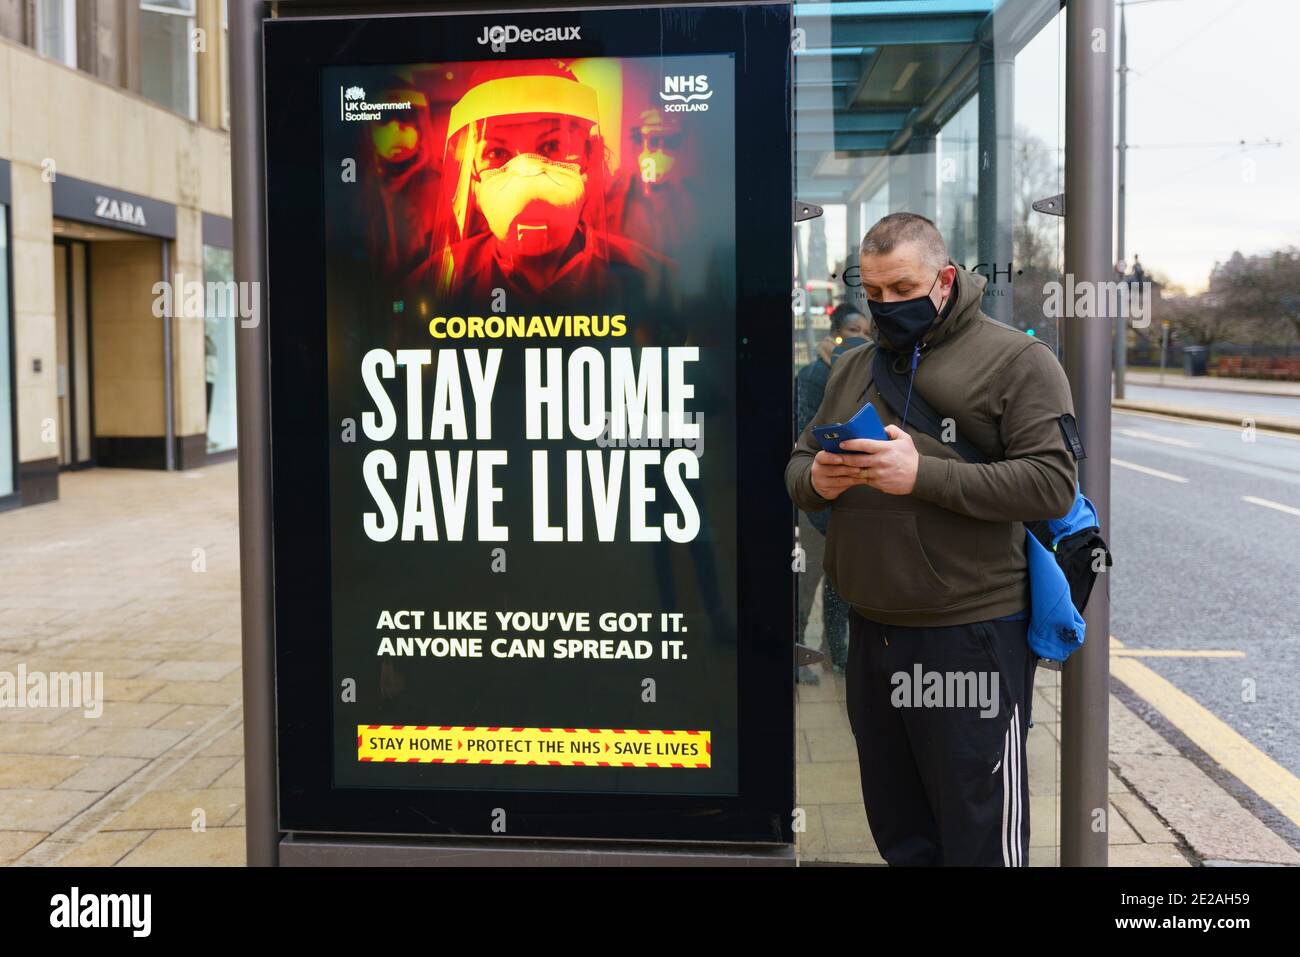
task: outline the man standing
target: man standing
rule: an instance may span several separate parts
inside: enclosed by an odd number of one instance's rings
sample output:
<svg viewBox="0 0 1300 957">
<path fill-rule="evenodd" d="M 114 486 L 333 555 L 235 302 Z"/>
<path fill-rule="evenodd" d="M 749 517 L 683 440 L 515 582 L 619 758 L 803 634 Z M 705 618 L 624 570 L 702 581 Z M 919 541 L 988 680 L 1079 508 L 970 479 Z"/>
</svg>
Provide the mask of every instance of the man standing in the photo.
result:
<svg viewBox="0 0 1300 957">
<path fill-rule="evenodd" d="M 786 486 L 799 509 L 832 509 L 825 554 L 825 572 L 852 608 L 846 691 L 848 714 L 857 745 L 865 809 L 878 849 L 890 865 L 947 864 L 1021 866 L 1027 864 L 1029 824 L 1025 741 L 1036 661 L 1027 640 L 1029 596 L 1023 522 L 1065 516 L 1076 496 L 1076 467 L 1063 431 L 1073 410 L 1067 379 L 1049 347 L 988 317 L 980 309 L 985 279 L 950 263 L 943 239 L 930 219 L 897 212 L 882 219 L 865 235 L 860 252 L 862 282 L 876 329 L 875 341 L 843 355 L 831 372 L 822 406 L 798 440 L 786 471 Z M 876 349 L 943 420 L 943 440 L 906 425 L 907 408 L 891 410 L 872 379 Z M 889 441 L 849 440 L 842 455 L 819 450 L 810 426 L 846 421 L 869 400 L 885 423 Z M 969 464 L 948 444 L 959 437 L 979 449 L 989 461 Z"/>
</svg>

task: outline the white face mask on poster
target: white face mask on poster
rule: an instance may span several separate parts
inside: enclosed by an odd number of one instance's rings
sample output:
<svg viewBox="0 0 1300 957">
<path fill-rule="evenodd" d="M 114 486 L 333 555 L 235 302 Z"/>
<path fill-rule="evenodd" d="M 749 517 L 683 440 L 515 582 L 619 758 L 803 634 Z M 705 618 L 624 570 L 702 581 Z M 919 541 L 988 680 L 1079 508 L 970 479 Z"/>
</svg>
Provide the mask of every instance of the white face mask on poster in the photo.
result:
<svg viewBox="0 0 1300 957">
<path fill-rule="evenodd" d="M 577 164 L 549 160 L 537 153 L 519 153 L 499 168 L 480 171 L 477 201 L 493 234 L 510 255 L 541 255 L 563 247 L 569 242 L 577 225 L 585 194 L 586 178 Z"/>
</svg>

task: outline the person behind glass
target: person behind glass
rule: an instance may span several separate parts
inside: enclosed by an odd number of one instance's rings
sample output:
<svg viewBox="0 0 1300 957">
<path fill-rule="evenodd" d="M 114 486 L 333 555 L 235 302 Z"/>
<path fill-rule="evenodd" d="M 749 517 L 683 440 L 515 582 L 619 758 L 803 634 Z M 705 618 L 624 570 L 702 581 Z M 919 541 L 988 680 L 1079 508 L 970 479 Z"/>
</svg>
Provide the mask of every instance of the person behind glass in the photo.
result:
<svg viewBox="0 0 1300 957">
<path fill-rule="evenodd" d="M 859 249 L 862 281 L 875 327 L 874 342 L 849 351 L 833 367 L 812 425 L 846 421 L 869 400 L 884 422 L 889 440 L 847 440 L 844 455 L 822 451 L 808 428 L 800 436 L 786 470 L 786 486 L 799 509 L 830 509 L 824 568 L 851 608 L 845 703 L 857 747 L 865 812 L 878 849 L 889 865 L 1026 865 L 1029 828 L 1025 741 L 1036 660 L 1028 646 L 1028 579 L 1023 522 L 1063 517 L 1073 505 L 1078 476 L 1059 420 L 1073 410 L 1069 384 L 1052 350 L 1039 340 L 989 318 L 980 309 L 985 279 L 950 262 L 944 241 L 930 219 L 899 212 L 885 217 L 866 234 Z M 906 423 L 883 401 L 873 376 L 876 351 L 934 409 L 954 434 L 977 447 L 988 461 L 970 464 L 950 445 Z"/>
<path fill-rule="evenodd" d="M 805 552 L 806 566 L 799 578 L 799 622 L 796 640 L 801 642 L 808 623 L 818 583 L 822 583 L 823 648 L 828 652 L 823 664 L 825 670 L 842 674 L 847 660 L 848 606 L 838 594 L 828 578 L 823 578 L 824 541 L 830 516 L 826 510 L 809 513 L 800 510 L 799 515 L 800 540 Z M 841 354 L 849 348 L 864 343 L 869 332 L 869 321 L 859 310 L 847 303 L 841 303 L 831 312 L 829 333 L 817 344 L 815 357 L 797 373 L 795 380 L 795 435 L 802 433 L 820 407 L 832 366 Z M 805 666 L 800 669 L 800 681 L 817 684 L 817 674 Z"/>
</svg>

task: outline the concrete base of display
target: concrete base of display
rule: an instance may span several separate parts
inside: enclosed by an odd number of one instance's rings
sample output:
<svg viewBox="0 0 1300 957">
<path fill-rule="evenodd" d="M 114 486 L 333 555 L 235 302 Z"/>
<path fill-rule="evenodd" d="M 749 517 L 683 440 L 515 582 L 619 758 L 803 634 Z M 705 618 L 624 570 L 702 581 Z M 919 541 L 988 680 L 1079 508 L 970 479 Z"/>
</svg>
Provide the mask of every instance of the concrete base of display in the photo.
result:
<svg viewBox="0 0 1300 957">
<path fill-rule="evenodd" d="M 337 837 L 309 835 L 288 835 L 279 844 L 279 866 L 332 867 L 381 866 L 507 866 L 511 867 L 532 866 L 794 866 L 796 862 L 794 846 L 637 845 L 613 842 L 580 844 L 560 841 L 491 839 L 417 842 L 389 838 Z"/>
</svg>

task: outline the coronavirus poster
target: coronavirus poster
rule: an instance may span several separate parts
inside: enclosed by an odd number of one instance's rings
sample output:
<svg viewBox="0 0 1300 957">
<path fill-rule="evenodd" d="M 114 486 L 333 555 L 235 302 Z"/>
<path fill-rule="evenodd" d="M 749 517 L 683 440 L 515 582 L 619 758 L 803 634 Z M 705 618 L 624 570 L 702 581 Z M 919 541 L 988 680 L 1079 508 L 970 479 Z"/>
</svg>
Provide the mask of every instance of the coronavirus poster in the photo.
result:
<svg viewBox="0 0 1300 957">
<path fill-rule="evenodd" d="M 331 658 L 335 683 L 333 780 L 336 786 L 732 795 L 738 786 L 737 611 L 736 286 L 735 60 L 730 54 L 582 59 L 487 59 L 496 37 L 483 33 L 479 60 L 322 70 L 328 410 L 335 428 L 329 451 Z"/>
</svg>

